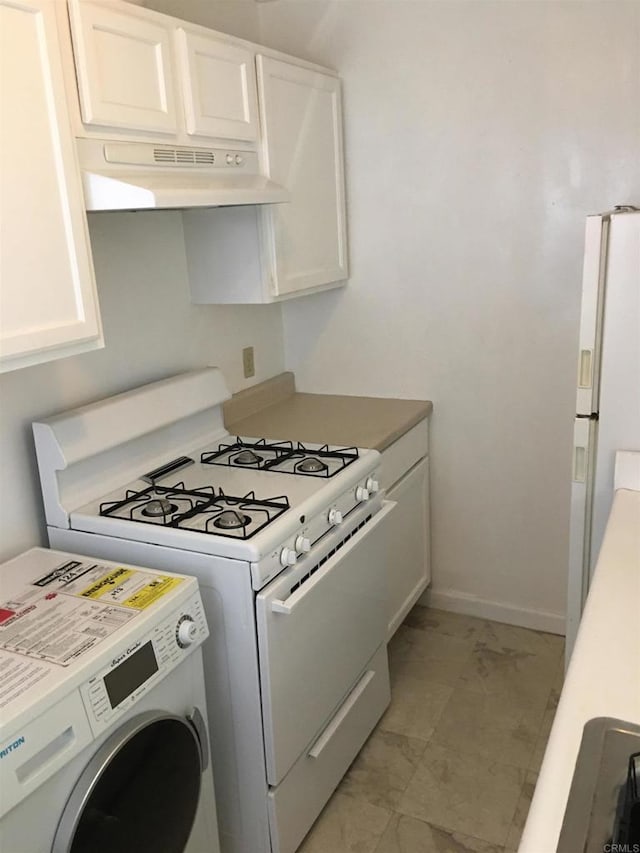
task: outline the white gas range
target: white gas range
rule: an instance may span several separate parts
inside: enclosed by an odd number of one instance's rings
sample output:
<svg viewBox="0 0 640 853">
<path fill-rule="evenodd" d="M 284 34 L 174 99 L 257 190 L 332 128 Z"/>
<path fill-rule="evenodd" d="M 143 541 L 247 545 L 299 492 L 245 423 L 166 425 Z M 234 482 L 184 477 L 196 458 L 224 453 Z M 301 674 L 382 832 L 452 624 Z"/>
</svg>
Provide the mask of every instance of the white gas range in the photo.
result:
<svg viewBox="0 0 640 853">
<path fill-rule="evenodd" d="M 222 403 L 229 396 L 221 373 L 213 367 L 178 375 L 34 424 L 34 434 L 51 546 L 197 576 L 212 633 L 203 650 L 221 845 L 226 853 L 293 853 L 390 701 L 385 642 L 386 618 L 386 524 L 395 504 L 384 501 L 376 480 L 380 457 L 376 451 L 230 437 L 223 426 Z"/>
</svg>

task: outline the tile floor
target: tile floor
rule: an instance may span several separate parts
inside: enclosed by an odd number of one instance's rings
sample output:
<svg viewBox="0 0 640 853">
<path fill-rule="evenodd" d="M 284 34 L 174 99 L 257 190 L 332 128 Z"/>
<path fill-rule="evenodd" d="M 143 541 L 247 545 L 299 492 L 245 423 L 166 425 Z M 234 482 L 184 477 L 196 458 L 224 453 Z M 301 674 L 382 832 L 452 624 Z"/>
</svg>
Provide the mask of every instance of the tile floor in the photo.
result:
<svg viewBox="0 0 640 853">
<path fill-rule="evenodd" d="M 414 608 L 389 644 L 392 703 L 302 844 L 299 853 L 509 853 L 517 850 L 562 685 L 564 643 L 561 637 L 419 606 Z"/>
</svg>

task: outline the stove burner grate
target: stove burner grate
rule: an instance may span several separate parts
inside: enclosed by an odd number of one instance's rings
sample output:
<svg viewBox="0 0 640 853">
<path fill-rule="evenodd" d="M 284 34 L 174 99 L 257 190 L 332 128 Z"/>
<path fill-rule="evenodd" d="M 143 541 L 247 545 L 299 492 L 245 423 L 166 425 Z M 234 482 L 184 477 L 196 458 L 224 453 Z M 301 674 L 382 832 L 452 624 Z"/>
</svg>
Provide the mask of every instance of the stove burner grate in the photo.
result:
<svg viewBox="0 0 640 853">
<path fill-rule="evenodd" d="M 123 499 L 100 504 L 100 515 L 196 532 L 242 539 L 249 539 L 290 508 L 289 500 L 286 496 L 258 499 L 253 491 L 241 497 L 225 494 L 221 488 L 217 491 L 211 486 L 188 491 L 182 482 L 170 487 L 157 486 L 138 491 L 127 490 Z"/>
<path fill-rule="evenodd" d="M 357 447 L 331 448 L 326 444 L 318 448 L 308 448 L 301 442 L 294 443 L 290 441 L 270 442 L 265 439 L 260 439 L 254 442 L 247 442 L 236 436 L 235 442 L 228 444 L 221 444 L 216 450 L 203 452 L 200 461 L 204 464 L 218 465 L 228 467 L 242 466 L 263 470 L 271 470 L 283 473 L 330 478 L 358 459 L 359 453 Z"/>
</svg>

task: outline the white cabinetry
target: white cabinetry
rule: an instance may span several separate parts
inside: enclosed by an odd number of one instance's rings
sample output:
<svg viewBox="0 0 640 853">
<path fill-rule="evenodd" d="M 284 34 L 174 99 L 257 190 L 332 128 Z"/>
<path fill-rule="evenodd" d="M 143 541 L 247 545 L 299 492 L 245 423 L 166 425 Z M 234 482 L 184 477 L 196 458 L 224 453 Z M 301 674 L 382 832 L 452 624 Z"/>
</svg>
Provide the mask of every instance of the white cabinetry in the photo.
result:
<svg viewBox="0 0 640 853">
<path fill-rule="evenodd" d="M 249 303 L 270 302 L 314 292 L 343 283 L 348 277 L 340 82 L 334 75 L 280 59 L 258 55 L 258 96 L 261 123 L 263 161 L 267 176 L 291 192 L 291 201 L 284 204 L 229 210 L 190 210 L 183 214 L 192 298 L 195 303 Z"/>
<path fill-rule="evenodd" d="M 387 490 L 388 499 L 397 502 L 397 508 L 390 518 L 388 538 L 388 640 L 393 635 L 430 581 L 428 424 L 428 420 L 423 420 L 383 452 L 381 467 L 381 486 Z"/>
<path fill-rule="evenodd" d="M 347 265 L 340 80 L 336 77 L 266 56 L 257 56 L 260 111 L 263 137 L 263 155 L 268 176 L 291 191 L 292 203 L 263 211 L 270 246 L 273 251 L 273 292 L 279 296 L 345 280 L 348 274 Z"/>
<path fill-rule="evenodd" d="M 0 78 L 3 84 L 0 112 L 0 212 L 2 227 L 2 249 L 0 263 L 0 368 L 4 371 L 103 346 L 81 185 L 65 98 L 54 0 L 0 0 Z"/>
<path fill-rule="evenodd" d="M 142 16 L 128 11 L 125 4 L 108 6 L 75 0 L 70 0 L 69 8 L 82 117 L 84 124 L 136 131 L 145 131 L 175 135 L 178 130 L 171 38 L 172 34 L 163 16 Z"/>
<path fill-rule="evenodd" d="M 176 35 L 184 104 L 187 134 L 194 136 L 253 141 L 258 138 L 258 115 L 254 55 L 250 50 L 227 42 L 220 38 L 178 27 Z"/>
<path fill-rule="evenodd" d="M 254 142 L 258 136 L 258 110 L 256 85 L 255 52 L 252 45 L 133 4 L 101 0 L 68 0 L 76 71 L 84 133 L 92 136 L 92 130 L 136 138 L 158 137 L 163 140 L 189 144 L 218 139 Z"/>
</svg>

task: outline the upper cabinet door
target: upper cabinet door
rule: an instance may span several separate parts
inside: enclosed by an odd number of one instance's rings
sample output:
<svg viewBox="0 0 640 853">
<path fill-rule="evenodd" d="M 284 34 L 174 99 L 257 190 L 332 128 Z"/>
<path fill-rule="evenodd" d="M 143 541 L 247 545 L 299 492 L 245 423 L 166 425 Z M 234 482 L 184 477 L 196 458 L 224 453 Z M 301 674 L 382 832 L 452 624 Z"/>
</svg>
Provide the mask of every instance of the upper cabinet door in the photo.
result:
<svg viewBox="0 0 640 853">
<path fill-rule="evenodd" d="M 125 14 L 105 6 L 77 0 L 70 0 L 69 6 L 82 116 L 85 123 L 129 130 L 176 134 L 178 130 L 174 86 L 170 29 L 159 22 L 132 14 Z"/>
<path fill-rule="evenodd" d="M 103 346 L 81 184 L 65 97 L 55 12 L 55 0 L 0 0 L 0 78 L 4 84 L 0 101 L 0 218 L 2 225 L 0 265 L 0 370 L 8 370 Z"/>
<path fill-rule="evenodd" d="M 256 78 L 254 56 L 249 50 L 225 42 L 220 39 L 190 32 L 180 27 L 176 33 L 184 102 L 187 133 L 191 135 L 250 141 L 257 139 L 258 133 Z"/>
<path fill-rule="evenodd" d="M 264 214 L 264 223 L 272 256 L 272 292 L 277 297 L 344 280 L 348 277 L 340 83 L 336 77 L 268 57 L 257 56 L 260 115 L 263 133 L 264 159 L 268 176 L 291 191 L 292 199 L 289 204 L 273 205 Z"/>
</svg>

